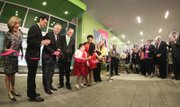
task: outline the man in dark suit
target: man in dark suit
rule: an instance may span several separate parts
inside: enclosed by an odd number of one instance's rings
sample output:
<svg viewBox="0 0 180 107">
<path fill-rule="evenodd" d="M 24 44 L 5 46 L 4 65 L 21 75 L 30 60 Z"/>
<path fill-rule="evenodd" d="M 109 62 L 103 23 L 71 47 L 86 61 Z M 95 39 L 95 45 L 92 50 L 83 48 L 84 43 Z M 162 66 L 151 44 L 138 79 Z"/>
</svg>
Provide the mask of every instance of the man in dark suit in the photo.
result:
<svg viewBox="0 0 180 107">
<path fill-rule="evenodd" d="M 44 46 L 42 54 L 42 63 L 43 79 L 43 83 L 44 89 L 47 94 L 53 94 L 51 90 L 56 91 L 57 89 L 52 86 L 52 83 L 53 79 L 52 79 L 54 72 L 55 65 L 56 63 L 56 59 L 57 57 L 60 53 L 57 49 L 58 44 L 59 34 L 61 30 L 62 27 L 61 26 L 58 22 L 57 24 L 55 24 L 53 31 L 46 34 L 44 38 L 44 39 L 48 39 L 52 42 L 49 45 L 45 46 Z"/>
<path fill-rule="evenodd" d="M 159 35 L 156 39 L 157 43 L 156 50 L 156 55 L 158 62 L 160 74 L 159 77 L 164 79 L 165 78 L 167 77 L 167 68 L 166 70 L 167 66 L 167 46 L 166 42 L 162 41 L 161 42 L 161 38 Z"/>
<path fill-rule="evenodd" d="M 113 43 L 113 48 L 114 49 L 110 50 L 109 55 L 111 59 L 110 64 L 110 75 L 113 76 L 114 74 L 113 72 L 115 71 L 115 75 L 119 76 L 118 69 L 119 58 L 119 54 L 116 49 L 116 45 L 114 44 Z"/>
<path fill-rule="evenodd" d="M 40 49 L 41 45 L 48 45 L 50 42 L 50 40 L 43 40 L 42 33 L 41 34 L 41 29 L 45 27 L 47 24 L 48 20 L 47 16 L 40 16 L 39 18 L 39 22 L 36 24 L 30 27 L 29 32 L 28 30 L 27 43 L 26 54 L 25 56 L 27 64 L 28 69 L 27 86 L 27 96 L 28 96 L 30 101 L 33 101 L 40 102 L 44 101 L 44 99 L 40 97 L 39 98 L 40 94 L 36 92 L 36 84 L 35 80 L 38 64 L 38 62 L 40 58 Z"/>
<path fill-rule="evenodd" d="M 67 31 L 65 36 L 61 36 L 61 38 L 59 40 L 59 44 L 58 48 L 60 49 L 60 53 L 61 53 L 59 60 L 59 88 L 65 87 L 64 86 L 64 74 L 66 77 L 66 88 L 68 89 L 72 89 L 70 82 L 70 74 L 71 70 L 70 69 L 72 57 L 74 53 L 75 49 L 75 41 L 73 37 L 72 39 L 72 37 L 74 33 L 74 29 L 70 28 Z"/>
<path fill-rule="evenodd" d="M 173 61 L 174 71 L 175 77 L 174 75 L 173 79 L 180 80 L 180 35 L 178 36 L 177 32 L 173 32 L 172 35 L 172 37 L 170 37 L 170 45 L 172 48 L 172 53 Z"/>
</svg>

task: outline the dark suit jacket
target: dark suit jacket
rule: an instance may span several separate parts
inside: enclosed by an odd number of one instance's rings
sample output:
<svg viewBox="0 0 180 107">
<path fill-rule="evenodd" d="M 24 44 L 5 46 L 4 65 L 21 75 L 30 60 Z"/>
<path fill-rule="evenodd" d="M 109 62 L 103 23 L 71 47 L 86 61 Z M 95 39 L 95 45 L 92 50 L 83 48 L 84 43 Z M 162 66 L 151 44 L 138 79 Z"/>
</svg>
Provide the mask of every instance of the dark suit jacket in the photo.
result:
<svg viewBox="0 0 180 107">
<path fill-rule="evenodd" d="M 176 43 L 172 43 L 170 44 L 172 48 L 172 55 L 175 59 L 176 58 L 180 59 L 180 36 L 179 36 L 176 41 Z"/>
<path fill-rule="evenodd" d="M 160 48 L 156 47 L 156 56 L 157 54 L 161 54 L 160 60 L 161 59 L 166 60 L 167 56 L 167 46 L 166 42 L 162 41 L 161 42 L 159 47 Z"/>
<path fill-rule="evenodd" d="M 151 44 L 148 49 L 149 52 L 148 55 L 149 58 L 154 58 L 155 56 L 155 46 Z"/>
<path fill-rule="evenodd" d="M 41 30 L 37 24 L 36 24 L 32 26 L 31 26 L 28 32 L 27 41 L 27 43 L 26 56 L 24 57 L 29 58 L 40 58 L 40 52 L 41 42 L 43 38 L 42 35 Z"/>
<path fill-rule="evenodd" d="M 58 48 L 61 49 L 61 55 L 59 60 L 61 61 L 70 63 L 72 58 L 73 53 L 74 55 L 75 49 L 75 42 L 74 38 L 71 37 L 68 45 L 67 46 L 66 40 L 66 36 L 61 36 L 58 42 L 59 42 L 59 44 Z"/>
<path fill-rule="evenodd" d="M 47 59 L 54 56 L 51 55 L 56 51 L 58 47 L 58 43 L 60 35 L 57 36 L 57 40 L 56 41 L 55 36 L 53 32 L 51 32 L 47 33 L 44 37 L 44 39 L 48 39 L 52 42 L 48 45 L 46 46 L 44 46 L 42 54 L 42 58 L 45 59 Z M 55 59 L 55 56 L 54 57 Z"/>
</svg>

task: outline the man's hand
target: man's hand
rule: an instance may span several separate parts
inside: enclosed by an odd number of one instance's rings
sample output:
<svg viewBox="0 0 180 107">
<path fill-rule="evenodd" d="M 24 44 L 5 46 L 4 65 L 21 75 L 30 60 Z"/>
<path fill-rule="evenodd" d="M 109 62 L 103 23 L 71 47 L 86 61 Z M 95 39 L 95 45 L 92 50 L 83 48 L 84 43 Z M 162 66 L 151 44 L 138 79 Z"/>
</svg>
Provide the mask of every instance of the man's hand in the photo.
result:
<svg viewBox="0 0 180 107">
<path fill-rule="evenodd" d="M 42 40 L 41 43 L 43 45 L 48 45 L 52 42 L 48 39 L 44 40 Z"/>
<path fill-rule="evenodd" d="M 161 54 L 157 54 L 158 59 L 160 56 L 161 58 Z"/>
<path fill-rule="evenodd" d="M 60 55 L 60 52 L 58 51 L 56 51 L 52 54 L 57 56 Z"/>
</svg>

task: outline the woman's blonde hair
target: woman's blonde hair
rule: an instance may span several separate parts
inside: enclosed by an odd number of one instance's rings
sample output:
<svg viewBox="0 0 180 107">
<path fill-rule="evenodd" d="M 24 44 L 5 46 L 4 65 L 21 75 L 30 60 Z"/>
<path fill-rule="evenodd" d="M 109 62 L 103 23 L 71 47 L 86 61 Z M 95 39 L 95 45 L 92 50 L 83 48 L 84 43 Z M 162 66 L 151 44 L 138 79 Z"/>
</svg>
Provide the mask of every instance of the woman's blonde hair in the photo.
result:
<svg viewBox="0 0 180 107">
<path fill-rule="evenodd" d="M 21 19 L 20 18 L 16 16 L 12 16 L 9 20 L 7 24 L 8 27 L 10 32 L 12 32 L 14 28 L 14 27 L 18 22 L 20 25 Z"/>
</svg>

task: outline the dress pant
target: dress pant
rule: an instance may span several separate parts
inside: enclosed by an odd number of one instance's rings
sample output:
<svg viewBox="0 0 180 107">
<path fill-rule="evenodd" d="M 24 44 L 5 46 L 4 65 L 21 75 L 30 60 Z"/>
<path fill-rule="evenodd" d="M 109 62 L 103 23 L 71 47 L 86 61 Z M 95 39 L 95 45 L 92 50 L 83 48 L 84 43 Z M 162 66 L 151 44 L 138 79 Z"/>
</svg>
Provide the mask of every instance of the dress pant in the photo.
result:
<svg viewBox="0 0 180 107">
<path fill-rule="evenodd" d="M 102 81 L 101 78 L 101 61 L 99 64 L 99 61 L 96 65 L 98 66 L 94 69 L 93 68 L 93 73 L 94 81 L 97 82 L 101 82 Z"/>
<path fill-rule="evenodd" d="M 145 59 L 145 72 L 149 74 L 154 73 L 155 70 L 154 61 L 153 59 Z"/>
<path fill-rule="evenodd" d="M 54 57 L 51 57 L 47 59 L 42 59 L 42 64 L 43 78 L 43 83 L 44 89 L 45 91 L 49 91 L 50 89 L 51 87 L 52 89 L 52 85 L 53 79 L 52 79 L 54 72 L 55 65 L 55 61 L 56 61 Z"/>
<path fill-rule="evenodd" d="M 143 60 L 140 60 L 140 71 L 142 74 L 143 75 L 144 75 L 146 74 L 145 67 L 146 69 L 145 64 L 146 66 L 145 62 L 147 61 Z"/>
<path fill-rule="evenodd" d="M 70 85 L 70 74 L 71 70 L 70 69 L 71 63 L 69 62 L 59 61 L 59 84 L 60 86 L 64 86 L 64 75 L 66 78 L 66 85 Z"/>
<path fill-rule="evenodd" d="M 177 58 L 173 57 L 173 62 L 174 70 L 175 78 L 180 78 L 180 58 Z"/>
<path fill-rule="evenodd" d="M 35 98 L 37 93 L 36 92 L 36 82 L 35 82 L 37 70 L 38 64 L 38 60 L 26 59 L 28 70 L 27 85 L 27 95 L 31 100 L 31 98 Z"/>
<path fill-rule="evenodd" d="M 160 77 L 162 78 L 166 78 L 167 76 L 167 62 L 166 58 L 160 58 L 159 61 L 159 67 Z"/>
<path fill-rule="evenodd" d="M 111 59 L 110 66 L 111 64 L 110 69 L 111 75 L 113 75 L 114 74 L 113 71 L 115 71 L 115 76 L 116 75 L 118 75 L 118 66 L 119 60 L 117 58 L 113 57 L 111 57 Z"/>
</svg>

